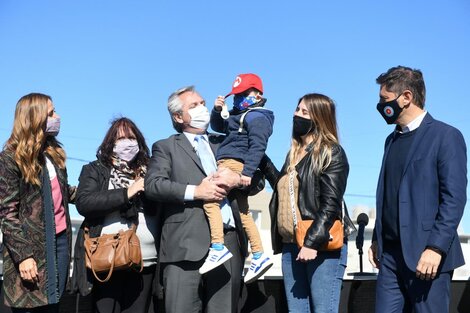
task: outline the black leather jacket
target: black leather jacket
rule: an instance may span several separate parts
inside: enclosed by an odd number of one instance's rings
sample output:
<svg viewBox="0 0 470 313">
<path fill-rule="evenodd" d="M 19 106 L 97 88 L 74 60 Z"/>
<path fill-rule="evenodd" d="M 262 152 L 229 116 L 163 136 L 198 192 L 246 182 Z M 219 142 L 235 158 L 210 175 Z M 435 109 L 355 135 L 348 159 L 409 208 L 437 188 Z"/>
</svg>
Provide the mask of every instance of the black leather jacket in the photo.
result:
<svg viewBox="0 0 470 313">
<path fill-rule="evenodd" d="M 83 296 L 88 295 L 91 291 L 93 286 L 94 278 L 90 271 L 86 270 L 85 263 L 84 232 L 85 225 L 90 229 L 90 237 L 98 237 L 101 233 L 105 216 L 114 211 L 120 211 L 122 217 L 137 221 L 137 216 L 131 216 L 136 213 L 133 212 L 134 202 L 128 200 L 126 188 L 109 190 L 110 168 L 98 160 L 83 166 L 80 176 L 77 194 L 76 207 L 78 212 L 85 218 L 78 232 L 74 250 L 74 259 L 71 292 L 78 292 Z M 145 215 L 159 216 L 161 214 L 158 203 L 146 199 L 144 195 L 140 195 Z M 157 237 L 156 244 L 158 249 L 159 240 Z"/>
<path fill-rule="evenodd" d="M 307 154 L 301 162 L 295 166 L 298 173 L 299 189 L 298 204 L 302 219 L 311 219 L 315 220 L 305 236 L 304 246 L 315 249 L 321 248 L 329 239 L 329 231 L 335 220 L 342 218 L 342 201 L 346 186 L 349 170 L 349 166 L 347 158 L 343 148 L 339 145 L 335 145 L 332 150 L 332 156 L 331 163 L 328 168 L 319 175 L 314 174 L 311 168 L 311 153 Z M 286 172 L 288 165 L 288 157 L 280 173 L 275 167 L 269 158 L 265 157 L 261 163 L 261 167 L 267 179 L 273 188 L 273 195 L 269 206 L 270 210 L 272 246 L 275 254 L 281 252 L 282 248 L 282 240 L 277 229 L 278 201 L 277 182 Z"/>
</svg>

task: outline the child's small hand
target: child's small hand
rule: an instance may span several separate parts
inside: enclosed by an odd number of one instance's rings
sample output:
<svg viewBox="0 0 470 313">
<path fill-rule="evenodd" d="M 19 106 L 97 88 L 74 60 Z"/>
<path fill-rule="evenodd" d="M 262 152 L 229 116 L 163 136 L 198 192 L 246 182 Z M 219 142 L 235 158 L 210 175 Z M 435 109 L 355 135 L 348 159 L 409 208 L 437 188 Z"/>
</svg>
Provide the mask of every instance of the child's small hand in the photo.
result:
<svg viewBox="0 0 470 313">
<path fill-rule="evenodd" d="M 216 100 L 215 99 L 214 107 L 216 111 L 220 112 L 222 109 L 224 105 L 225 107 L 225 98 L 222 96 L 218 96 Z"/>
<path fill-rule="evenodd" d="M 246 175 L 241 175 L 240 184 L 244 187 L 246 187 L 250 186 L 251 182 L 251 177 L 245 176 Z"/>
</svg>

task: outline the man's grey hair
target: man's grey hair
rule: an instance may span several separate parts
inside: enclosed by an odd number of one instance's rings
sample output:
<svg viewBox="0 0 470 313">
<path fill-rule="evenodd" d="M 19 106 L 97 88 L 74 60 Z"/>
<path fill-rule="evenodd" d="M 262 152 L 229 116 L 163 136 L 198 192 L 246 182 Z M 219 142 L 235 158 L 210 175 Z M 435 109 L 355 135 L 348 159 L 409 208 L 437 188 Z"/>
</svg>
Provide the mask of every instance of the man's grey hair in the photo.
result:
<svg viewBox="0 0 470 313">
<path fill-rule="evenodd" d="M 180 88 L 171 94 L 168 99 L 168 105 L 167 103 L 169 113 L 175 130 L 180 133 L 182 132 L 182 125 L 176 122 L 173 116 L 174 113 L 181 113 L 183 104 L 180 98 L 180 95 L 187 92 L 196 92 L 194 86 L 185 86 L 187 87 Z"/>
</svg>

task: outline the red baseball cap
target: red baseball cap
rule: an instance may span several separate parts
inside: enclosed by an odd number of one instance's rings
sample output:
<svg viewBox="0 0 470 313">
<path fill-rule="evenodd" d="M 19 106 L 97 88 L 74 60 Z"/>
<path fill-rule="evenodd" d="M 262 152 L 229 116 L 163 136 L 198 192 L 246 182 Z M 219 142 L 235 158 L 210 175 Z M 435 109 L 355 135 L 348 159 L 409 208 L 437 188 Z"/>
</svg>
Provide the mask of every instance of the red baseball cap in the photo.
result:
<svg viewBox="0 0 470 313">
<path fill-rule="evenodd" d="M 231 92 L 225 96 L 225 98 L 230 97 L 228 96 L 233 95 L 241 93 L 251 88 L 255 88 L 261 92 L 262 93 L 263 93 L 263 89 L 262 82 L 259 76 L 249 73 L 247 74 L 241 74 L 236 77 L 233 83 Z"/>
</svg>

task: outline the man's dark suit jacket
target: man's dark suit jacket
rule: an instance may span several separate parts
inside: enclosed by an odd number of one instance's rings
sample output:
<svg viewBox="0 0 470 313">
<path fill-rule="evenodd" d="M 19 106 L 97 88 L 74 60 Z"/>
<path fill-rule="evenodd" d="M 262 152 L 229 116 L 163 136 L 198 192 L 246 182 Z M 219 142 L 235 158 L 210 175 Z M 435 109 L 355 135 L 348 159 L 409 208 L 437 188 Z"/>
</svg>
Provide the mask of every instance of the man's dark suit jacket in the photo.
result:
<svg viewBox="0 0 470 313">
<path fill-rule="evenodd" d="M 199 185 L 206 176 L 202 165 L 192 145 L 184 134 L 171 135 L 168 139 L 161 140 L 153 144 L 152 151 L 152 157 L 148 166 L 148 171 L 145 181 L 145 193 L 148 198 L 162 203 L 162 216 L 163 222 L 159 258 L 162 263 L 186 261 L 200 261 L 206 256 L 210 245 L 210 229 L 203 208 L 203 201 L 184 201 L 184 196 L 187 185 Z M 241 222 L 237 204 L 229 194 L 228 198 L 232 209 L 241 249 L 242 255 L 247 256 L 247 240 Z M 215 151 L 225 136 L 208 134 L 210 144 L 215 156 Z"/>
<path fill-rule="evenodd" d="M 421 255 L 427 246 L 436 248 L 443 252 L 440 270 L 444 272 L 450 271 L 464 264 L 464 259 L 457 231 L 466 203 L 467 167 L 466 148 L 463 136 L 457 129 L 434 119 L 427 113 L 417 130 L 406 161 L 399 190 L 398 200 L 399 206 L 399 228 L 402 251 L 407 266 L 411 271 L 415 271 Z M 393 136 L 393 132 L 386 140 L 381 172 L 379 178 L 377 190 L 377 204 L 376 221 L 373 238 L 378 244 L 378 254 L 379 260 L 383 250 L 382 231 L 382 217 L 384 190 L 384 167 Z"/>
</svg>

